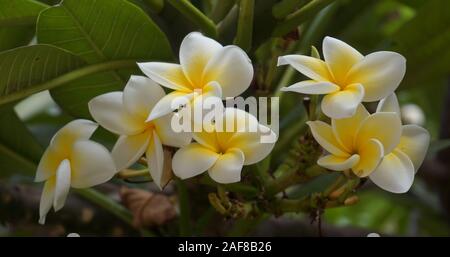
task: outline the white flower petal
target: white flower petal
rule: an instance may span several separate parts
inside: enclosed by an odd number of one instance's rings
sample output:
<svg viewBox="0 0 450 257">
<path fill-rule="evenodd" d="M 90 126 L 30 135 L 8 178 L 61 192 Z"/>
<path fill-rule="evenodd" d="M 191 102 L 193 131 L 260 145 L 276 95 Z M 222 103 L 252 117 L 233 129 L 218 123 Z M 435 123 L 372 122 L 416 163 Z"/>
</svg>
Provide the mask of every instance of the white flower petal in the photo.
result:
<svg viewBox="0 0 450 257">
<path fill-rule="evenodd" d="M 423 128 L 416 125 L 403 125 L 402 128 L 402 135 L 400 139 L 400 142 L 397 148 L 408 156 L 412 162 L 416 171 L 418 170 L 426 156 L 427 151 L 429 146 L 430 139 L 430 135 L 427 130 Z"/>
<path fill-rule="evenodd" d="M 365 177 L 371 174 L 377 167 L 382 159 L 384 155 L 384 151 L 383 146 L 377 139 L 370 139 L 370 140 L 359 146 L 358 152 L 360 159 L 356 165 L 352 167 L 352 171 L 359 177 Z"/>
<path fill-rule="evenodd" d="M 376 139 L 381 142 L 384 148 L 384 153 L 387 154 L 389 153 L 399 144 L 402 131 L 401 121 L 396 113 L 388 112 L 382 112 L 378 113 L 375 113 L 366 118 L 361 125 L 357 133 L 356 137 L 356 141 L 355 145 L 362 145 L 366 142 L 372 139 Z"/>
<path fill-rule="evenodd" d="M 331 126 L 321 121 L 308 121 L 307 124 L 310 128 L 313 136 L 318 143 L 328 152 L 336 156 L 346 158 L 350 156 L 340 144 L 337 140 L 332 130 Z"/>
<path fill-rule="evenodd" d="M 269 134 L 275 138 L 277 137 L 275 133 L 267 127 L 259 125 L 261 127 L 265 127 L 256 132 L 239 132 L 234 134 L 229 140 L 226 144 L 228 148 L 233 148 L 238 149 L 242 151 L 245 157 L 244 165 L 249 165 L 260 162 L 269 155 L 273 148 L 275 144 L 275 142 L 272 143 L 262 142 L 262 136 L 264 135 L 269 136 Z M 264 133 L 266 131 L 270 131 L 269 133 Z"/>
<path fill-rule="evenodd" d="M 150 144 L 149 144 L 146 152 L 146 156 L 150 174 L 153 180 L 158 187 L 162 190 L 165 185 L 166 184 L 162 184 L 162 180 L 164 167 L 164 154 L 163 147 L 159 138 L 154 130 L 153 133 Z"/>
<path fill-rule="evenodd" d="M 139 68 L 141 69 L 144 74 L 157 83 L 167 88 L 179 91 L 187 92 L 191 91 L 192 87 L 190 83 L 185 76 L 181 67 L 181 65 L 169 63 L 157 62 L 148 62 L 146 63 L 138 63 Z"/>
<path fill-rule="evenodd" d="M 198 32 L 192 32 L 185 37 L 182 42 L 180 46 L 179 57 L 181 66 L 186 77 L 190 80 L 193 85 L 202 86 L 202 75 L 206 66 L 210 59 L 214 56 L 223 48 L 221 44 L 210 38 L 204 36 Z"/>
<path fill-rule="evenodd" d="M 326 94 L 333 93 L 340 90 L 340 87 L 330 82 L 322 81 L 324 82 L 319 82 L 312 80 L 306 80 L 308 81 L 304 81 L 296 83 L 288 87 L 281 88 L 280 90 L 283 91 L 288 91 L 300 93 L 305 94 Z"/>
<path fill-rule="evenodd" d="M 44 181 L 48 179 L 56 174 L 56 171 L 59 165 L 63 159 L 63 156 L 58 152 L 56 148 L 51 145 L 46 149 L 46 150 L 41 158 L 41 159 L 38 166 L 35 178 L 35 182 L 40 182 Z"/>
<path fill-rule="evenodd" d="M 55 151 L 53 152 L 59 152 L 60 155 L 67 155 L 69 150 L 74 142 L 78 140 L 85 140 L 89 139 L 98 127 L 98 124 L 88 120 L 82 119 L 78 119 L 70 122 L 63 127 L 55 134 L 50 143 L 51 147 L 53 147 Z"/>
<path fill-rule="evenodd" d="M 73 188 L 88 188 L 108 181 L 115 175 L 117 171 L 110 153 L 104 146 L 92 141 L 79 141 L 74 144 L 72 155 L 70 159 L 72 168 L 72 178 L 71 183 Z"/>
<path fill-rule="evenodd" d="M 401 111 L 400 113 L 400 108 L 397 97 L 396 97 L 395 93 L 393 93 L 388 96 L 380 100 L 377 107 L 376 112 L 393 112 L 398 114 L 400 118 Z"/>
<path fill-rule="evenodd" d="M 250 86 L 254 73 L 251 61 L 245 52 L 237 46 L 226 46 L 221 49 L 208 63 L 205 68 L 203 75 L 203 83 L 207 83 L 213 81 L 215 81 L 219 83 L 222 89 L 222 98 L 239 96 Z"/>
<path fill-rule="evenodd" d="M 60 164 L 57 170 L 56 175 L 55 189 L 54 193 L 53 206 L 55 211 L 57 211 L 61 209 L 64 205 L 70 188 L 71 182 L 71 164 L 69 160 L 68 159 L 64 159 Z"/>
<path fill-rule="evenodd" d="M 153 107 L 161 98 L 165 96 L 164 90 L 157 84 L 150 79 L 146 77 L 140 76 L 131 76 L 124 89 L 123 94 L 123 103 L 128 112 L 134 115 L 140 116 L 144 119 L 146 119 Z"/>
<path fill-rule="evenodd" d="M 39 219 L 39 224 L 45 224 L 46 216 L 53 204 L 55 185 L 56 176 L 53 176 L 46 181 L 41 195 L 39 213 L 40 218 Z"/>
<path fill-rule="evenodd" d="M 326 36 L 323 41 L 323 49 L 324 59 L 329 68 L 332 73 L 335 80 L 340 84 L 345 82 L 346 75 L 350 71 L 351 67 L 363 59 L 364 56 L 352 47 L 346 43 L 340 40 Z"/>
<path fill-rule="evenodd" d="M 241 150 L 234 148 L 229 150 L 224 154 L 220 155 L 220 156 L 212 167 L 208 171 L 210 177 L 215 181 L 223 184 L 239 182 L 241 179 L 241 173 L 244 163 L 244 158 L 245 160 L 244 154 Z"/>
<path fill-rule="evenodd" d="M 322 100 L 321 105 L 322 111 L 329 117 L 335 119 L 347 118 L 353 116 L 358 106 L 361 102 L 363 98 L 364 94 L 364 88 L 359 84 L 353 84 L 348 86 L 344 89 L 340 91 L 326 95 Z"/>
<path fill-rule="evenodd" d="M 283 65 L 289 64 L 295 69 L 311 79 L 318 81 L 332 81 L 332 77 L 325 62 L 319 59 L 308 56 L 298 55 L 285 55 L 287 56 L 282 56 L 278 58 L 278 66 Z"/>
<path fill-rule="evenodd" d="M 204 147 L 197 143 L 192 143 L 187 146 L 180 149 L 174 154 L 172 162 L 172 166 L 174 174 L 180 178 L 183 179 L 191 178 L 200 174 L 212 167 L 213 165 L 219 157 L 219 155 L 209 149 Z"/>
<path fill-rule="evenodd" d="M 391 94 L 399 85 L 405 74 L 406 68 L 406 59 L 401 55 L 394 52 L 383 51 L 372 53 L 366 56 L 359 62 L 352 67 L 347 76 L 346 80 L 347 84 L 358 83 L 363 85 L 365 92 L 363 101 L 370 102 L 379 100 Z"/>
<path fill-rule="evenodd" d="M 146 121 L 148 122 L 166 115 L 176 110 L 184 105 L 190 104 L 191 100 L 198 94 L 196 93 L 186 93 L 182 92 L 174 91 L 165 96 L 155 105 Z"/>
<path fill-rule="evenodd" d="M 111 92 L 96 97 L 91 100 L 88 105 L 90 112 L 93 117 L 101 126 L 114 133 L 121 135 L 130 135 L 137 134 L 143 131 L 144 127 L 144 120 L 127 112 L 124 106 L 123 101 L 123 92 Z"/>
<path fill-rule="evenodd" d="M 408 191 L 412 185 L 414 178 L 414 168 L 413 164 L 406 154 L 405 154 L 397 150 L 389 154 L 384 157 L 383 160 L 375 171 L 371 173 L 370 177 L 371 181 L 381 188 L 387 191 L 394 193 L 404 193 Z"/>
<path fill-rule="evenodd" d="M 112 156 L 114 160 L 117 171 L 120 171 L 129 167 L 132 165 L 142 157 L 148 147 L 149 142 L 152 134 L 147 130 L 142 133 L 136 135 L 128 136 L 120 136 L 112 150 Z"/>
<path fill-rule="evenodd" d="M 172 127 L 171 123 L 174 116 L 179 116 L 178 112 L 177 113 L 169 114 L 159 118 L 153 120 L 157 134 L 163 144 L 168 146 L 177 147 L 179 148 L 187 145 L 191 142 L 192 138 L 192 133 L 183 131 L 179 132 L 175 132 Z"/>
<path fill-rule="evenodd" d="M 358 154 L 355 154 L 350 157 L 347 158 L 343 157 L 339 157 L 332 155 L 327 155 L 323 157 L 320 158 L 317 163 L 318 165 L 331 170 L 338 171 L 343 171 L 351 168 L 357 164 L 359 162 L 360 158 Z"/>
<path fill-rule="evenodd" d="M 355 146 L 354 145 L 355 138 L 360 127 L 363 122 L 370 114 L 362 104 L 359 104 L 354 115 L 348 118 L 338 119 L 333 119 L 331 120 L 333 132 L 337 140 L 341 145 L 348 152 L 352 152 Z"/>
</svg>

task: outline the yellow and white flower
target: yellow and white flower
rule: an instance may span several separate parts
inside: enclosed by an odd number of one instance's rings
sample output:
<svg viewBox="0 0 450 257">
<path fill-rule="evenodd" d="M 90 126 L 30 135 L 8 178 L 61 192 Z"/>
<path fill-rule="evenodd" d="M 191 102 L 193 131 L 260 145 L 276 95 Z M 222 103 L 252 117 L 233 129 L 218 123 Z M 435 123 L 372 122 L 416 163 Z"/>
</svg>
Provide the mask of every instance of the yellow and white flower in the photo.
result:
<svg viewBox="0 0 450 257">
<path fill-rule="evenodd" d="M 139 66 L 143 73 L 156 82 L 164 87 L 174 90 L 159 101 L 155 106 L 149 115 L 148 120 L 152 120 L 167 114 L 173 111 L 183 104 L 190 103 L 196 99 L 199 95 L 210 96 L 214 96 L 222 98 L 238 96 L 248 88 L 253 78 L 253 69 L 251 61 L 245 52 L 237 46 L 230 45 L 225 47 L 212 39 L 208 38 L 197 32 L 192 32 L 185 37 L 181 43 L 179 55 L 180 64 L 156 62 L 138 63 Z"/>
<path fill-rule="evenodd" d="M 364 56 L 346 43 L 331 37 L 324 37 L 322 49 L 323 49 L 324 61 L 320 59 L 302 55 L 288 55 L 279 57 L 278 65 L 284 65 L 288 64 L 311 79 L 302 81 L 281 89 L 283 91 L 291 91 L 306 94 L 325 94 L 321 104 L 322 112 L 333 119 L 346 118 L 352 116 L 361 102 L 368 102 L 377 101 L 391 94 L 399 85 L 404 76 L 406 69 L 406 59 L 401 55 L 395 52 L 383 51 L 375 52 L 368 55 Z"/>
<path fill-rule="evenodd" d="M 193 138 L 197 141 L 178 150 L 173 157 L 172 165 L 174 174 L 182 179 L 186 179 L 200 174 L 208 170 L 209 176 L 218 183 L 232 183 L 240 181 L 241 177 L 241 171 L 244 165 L 248 165 L 256 163 L 265 158 L 272 150 L 274 143 L 261 143 L 261 136 L 266 135 L 275 136 L 274 132 L 267 127 L 258 123 L 257 119 L 247 112 L 233 108 L 225 108 L 223 114 L 215 117 L 215 124 L 204 124 L 205 128 L 202 132 L 193 133 Z"/>
<path fill-rule="evenodd" d="M 415 174 L 421 165 L 426 155 L 430 140 L 430 135 L 427 130 L 419 126 L 410 124 L 410 125 L 402 125 L 402 132 L 399 144 L 396 147 L 393 151 L 385 156 L 377 169 L 370 175 L 370 179 L 377 185 L 385 190 L 396 193 L 402 193 L 407 192 L 412 185 Z M 395 94 L 391 94 L 391 95 L 381 100 L 377 108 L 377 112 L 394 112 L 400 117 L 400 109 L 397 98 Z"/>
<path fill-rule="evenodd" d="M 413 182 L 415 172 L 421 164 L 425 156 L 429 142 L 429 135 L 426 130 L 415 125 L 408 125 L 402 126 L 398 110 L 398 104 L 393 94 L 380 102 L 377 113 L 370 114 L 361 103 L 358 107 L 356 113 L 351 118 L 333 119 L 331 126 L 321 121 L 312 121 L 308 122 L 315 139 L 328 153 L 317 161 L 319 165 L 332 170 L 341 171 L 350 169 L 359 177 L 369 177 L 374 183 L 383 189 L 395 193 L 403 193 L 409 190 Z"/>
<path fill-rule="evenodd" d="M 40 216 L 39 223 L 44 224 L 48 212 L 52 206 L 56 212 L 64 206 L 70 187 L 79 188 L 88 188 L 105 182 L 112 178 L 116 172 L 113 160 L 108 150 L 103 146 L 89 139 L 99 125 L 87 120 L 76 120 L 69 123 L 59 130 L 52 139 L 49 146 L 44 153 L 38 166 L 35 181 L 38 182 L 46 181 L 44 187 L 41 197 L 40 206 Z"/>
<path fill-rule="evenodd" d="M 150 173 L 155 183 L 162 189 L 169 181 L 171 177 L 170 169 L 164 169 L 165 158 L 171 157 L 164 153 L 163 144 L 168 146 L 179 147 L 186 145 L 191 141 L 191 134 L 183 132 L 179 133 L 175 133 L 171 127 L 171 121 L 173 114 L 163 116 L 151 121 L 147 121 L 148 116 L 159 100 L 165 96 L 165 93 L 161 87 L 151 80 L 145 77 L 139 76 L 131 76 L 123 92 L 111 92 L 96 97 L 89 102 L 89 109 L 92 116 L 101 126 L 114 133 L 120 135 L 118 140 L 112 150 L 112 155 L 118 171 L 122 170 L 132 165 L 145 154 L 146 156 Z"/>
</svg>

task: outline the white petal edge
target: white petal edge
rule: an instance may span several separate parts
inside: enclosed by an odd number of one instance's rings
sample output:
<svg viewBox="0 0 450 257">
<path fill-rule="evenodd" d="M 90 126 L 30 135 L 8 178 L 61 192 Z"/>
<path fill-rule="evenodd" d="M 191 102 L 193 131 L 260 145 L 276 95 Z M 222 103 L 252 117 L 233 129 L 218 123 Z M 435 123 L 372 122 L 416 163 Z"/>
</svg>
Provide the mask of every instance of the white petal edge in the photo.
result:
<svg viewBox="0 0 450 257">
<path fill-rule="evenodd" d="M 179 148 L 187 145 L 191 142 L 192 138 L 192 133 L 183 131 L 179 132 L 175 132 L 172 127 L 172 119 L 179 120 L 178 117 L 181 115 L 177 113 L 172 113 L 174 114 L 169 114 L 159 118 L 153 120 L 157 134 L 163 144 L 168 146 L 177 147 Z"/>
<path fill-rule="evenodd" d="M 70 188 L 71 182 L 71 164 L 69 160 L 68 159 L 64 159 L 60 164 L 57 170 L 56 175 L 55 189 L 54 194 L 53 205 L 55 212 L 61 209 L 64 205 Z"/>
<path fill-rule="evenodd" d="M 169 63 L 159 62 L 148 62 L 146 63 L 138 63 L 139 67 L 144 74 L 157 83 L 167 88 L 179 91 L 190 91 L 191 87 L 190 82 L 186 78 L 181 67 L 181 65 Z"/>
<path fill-rule="evenodd" d="M 400 139 L 400 142 L 397 148 L 408 156 L 412 162 L 414 166 L 416 173 L 426 156 L 430 141 L 430 136 L 429 132 L 425 129 L 419 126 L 415 125 L 403 125 L 402 128 L 402 135 Z"/>
<path fill-rule="evenodd" d="M 404 193 L 408 191 L 413 184 L 414 176 L 414 168 L 413 164 L 407 155 L 400 151 L 397 150 L 385 156 L 382 161 L 378 167 L 375 171 L 371 173 L 370 177 L 371 181 L 381 188 L 387 191 L 394 193 Z"/>
<path fill-rule="evenodd" d="M 103 127 L 112 132 L 116 134 L 123 135 L 131 135 L 139 133 L 144 129 L 143 119 L 139 117 L 134 116 L 128 112 L 126 110 L 123 103 L 123 92 L 111 92 L 96 97 L 91 100 L 88 104 L 90 113 L 94 119 Z"/>
<path fill-rule="evenodd" d="M 284 87 L 279 90 L 283 91 L 287 91 L 300 93 L 305 94 L 326 94 L 333 93 L 340 90 L 340 87 L 330 82 L 319 82 L 311 80 L 306 80 L 308 81 L 302 81 L 294 84 L 288 87 Z"/>
<path fill-rule="evenodd" d="M 322 100 L 321 104 L 321 108 L 325 115 L 331 118 L 336 119 L 348 118 L 354 115 L 358 106 L 361 102 L 364 96 L 364 89 L 362 85 L 358 84 L 353 84 L 348 86 L 343 90 L 332 93 L 325 96 Z"/>
<path fill-rule="evenodd" d="M 153 180 L 158 187 L 162 190 L 165 185 L 161 183 L 162 181 L 164 166 L 164 154 L 163 147 L 159 138 L 155 131 L 154 131 L 149 145 L 146 152 L 146 156 L 150 174 Z"/>
<path fill-rule="evenodd" d="M 360 159 L 359 155 L 355 154 L 348 158 L 338 157 L 331 155 L 327 155 L 320 158 L 317 162 L 318 165 L 331 170 L 338 171 L 343 171 L 349 169 L 350 169 L 358 163 Z"/>
<path fill-rule="evenodd" d="M 209 176 L 215 181 L 222 184 L 235 183 L 241 181 L 241 173 L 244 163 L 245 158 L 244 154 L 241 150 L 233 148 L 235 149 L 229 149 L 226 153 L 221 155 L 214 164 L 208 171 Z"/>
<path fill-rule="evenodd" d="M 180 64 L 185 75 L 189 79 L 193 85 L 199 85 L 202 81 L 202 76 L 203 72 L 206 67 L 207 63 L 224 47 L 216 41 L 210 38 L 204 36 L 198 32 L 191 32 L 184 38 L 180 46 L 179 56 L 180 60 Z"/>
<path fill-rule="evenodd" d="M 242 49 L 236 46 L 227 46 L 220 49 L 208 63 L 205 68 L 203 75 L 203 83 L 215 81 L 220 84 L 222 91 L 222 98 L 239 96 L 241 94 L 250 86 L 254 73 L 252 64 L 250 59 Z"/>
<path fill-rule="evenodd" d="M 187 146 L 179 149 L 174 155 L 172 161 L 172 167 L 175 175 L 180 178 L 185 179 L 193 177 L 198 175 L 204 172 L 213 166 L 213 165 L 219 157 L 218 154 L 204 147 L 197 143 L 192 143 Z"/>
<path fill-rule="evenodd" d="M 111 179 L 116 173 L 117 171 L 110 153 L 103 145 L 92 141 L 77 141 L 74 146 L 71 158 L 72 174 L 72 179 L 71 183 L 73 188 L 87 188 L 104 183 Z"/>
<path fill-rule="evenodd" d="M 146 121 L 148 122 L 166 115 L 180 108 L 181 106 L 190 104 L 192 99 L 198 94 L 196 93 L 186 93 L 175 91 L 170 93 L 162 98 L 160 100 L 154 107 L 150 113 Z"/>
<path fill-rule="evenodd" d="M 398 87 L 404 76 L 406 71 L 406 59 L 398 53 L 386 51 L 381 51 L 372 53 L 364 57 L 361 61 L 354 65 L 347 75 L 346 81 L 348 84 L 355 83 L 359 83 L 363 85 L 365 90 L 365 93 L 363 101 L 368 102 L 377 101 L 393 93 L 397 87 Z"/>
<path fill-rule="evenodd" d="M 55 182 L 56 176 L 49 178 L 45 183 L 43 189 L 40 200 L 39 215 L 39 224 L 43 225 L 44 223 L 45 225 L 46 216 L 53 204 L 55 187 Z"/>
<path fill-rule="evenodd" d="M 400 116 L 401 115 L 400 108 L 397 97 L 395 93 L 393 93 L 388 96 L 380 100 L 377 107 L 376 112 L 393 112 Z"/>
<path fill-rule="evenodd" d="M 152 109 L 155 105 L 161 98 L 165 96 L 165 93 L 161 86 L 160 86 L 150 79 L 146 77 L 142 76 L 138 76 L 132 75 L 126 85 L 123 92 L 123 103 L 128 112 L 134 115 L 140 116 L 144 119 L 146 119 Z"/>
<path fill-rule="evenodd" d="M 151 131 L 143 131 L 145 132 L 136 135 L 128 136 L 120 136 L 113 148 L 111 154 L 118 172 L 129 167 L 132 165 L 142 157 L 148 147 L 152 135 Z"/>
</svg>

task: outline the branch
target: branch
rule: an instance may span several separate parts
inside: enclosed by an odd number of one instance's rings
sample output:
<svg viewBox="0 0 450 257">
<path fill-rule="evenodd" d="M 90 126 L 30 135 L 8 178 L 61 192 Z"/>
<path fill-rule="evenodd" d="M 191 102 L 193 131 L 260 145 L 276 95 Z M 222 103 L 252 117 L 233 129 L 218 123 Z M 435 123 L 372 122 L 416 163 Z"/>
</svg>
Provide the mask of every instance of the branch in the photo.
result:
<svg viewBox="0 0 450 257">
<path fill-rule="evenodd" d="M 236 37 L 234 43 L 239 46 L 245 51 L 248 52 L 251 48 L 252 44 L 253 24 L 254 0 L 240 0 L 238 24 Z"/>
<path fill-rule="evenodd" d="M 187 0 L 167 0 L 172 6 L 188 19 L 199 27 L 203 31 L 209 36 L 213 38 L 217 38 L 217 29 L 215 23 L 199 10 L 191 3 Z"/>
</svg>

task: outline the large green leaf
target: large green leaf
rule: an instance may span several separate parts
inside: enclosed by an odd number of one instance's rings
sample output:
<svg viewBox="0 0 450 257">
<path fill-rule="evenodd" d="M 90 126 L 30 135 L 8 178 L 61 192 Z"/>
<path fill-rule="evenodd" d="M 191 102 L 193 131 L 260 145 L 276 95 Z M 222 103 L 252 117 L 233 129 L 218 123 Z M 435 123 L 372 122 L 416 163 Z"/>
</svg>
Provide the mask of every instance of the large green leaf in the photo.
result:
<svg viewBox="0 0 450 257">
<path fill-rule="evenodd" d="M 396 50 L 402 53 L 408 59 L 408 70 L 403 84 L 408 86 L 425 84 L 424 86 L 428 84 L 430 80 L 434 80 L 440 76 L 447 76 L 450 72 L 450 52 L 446 50 L 450 44 L 450 17 L 449 13 L 450 7 L 450 1 L 446 0 L 429 0 L 418 10 L 415 17 L 399 29 L 393 40 L 397 43 Z"/>
<path fill-rule="evenodd" d="M 90 64 L 121 59 L 150 60 L 170 60 L 173 56 L 167 38 L 146 14 L 138 7 L 124 0 L 64 0 L 60 5 L 47 9 L 40 14 L 37 26 L 38 41 L 58 46 L 72 52 Z M 130 74 L 139 72 L 136 70 L 122 70 L 108 72 L 85 78 L 51 91 L 52 95 L 61 107 L 73 115 L 84 117 L 89 116 L 87 109 L 87 102 L 93 97 L 102 93 L 122 89 Z"/>
<path fill-rule="evenodd" d="M 26 47 L 20 47 L 0 53 L 0 86 L 0 103 L 8 102 L 23 97 L 44 89 L 36 87 L 41 83 L 48 81 L 60 75 L 84 65 L 84 62 L 77 57 L 68 52 L 49 45 L 35 45 Z"/>
<path fill-rule="evenodd" d="M 1 51 L 28 44 L 34 36 L 35 29 L 35 25 L 39 12 L 49 6 L 33 0 L 0 0 L 0 51 Z"/>
<path fill-rule="evenodd" d="M 34 172 L 38 161 L 42 152 L 42 148 L 39 144 L 23 124 L 9 105 L 0 109 L 0 134 L 0 179 L 15 174 L 32 175 Z"/>
</svg>

